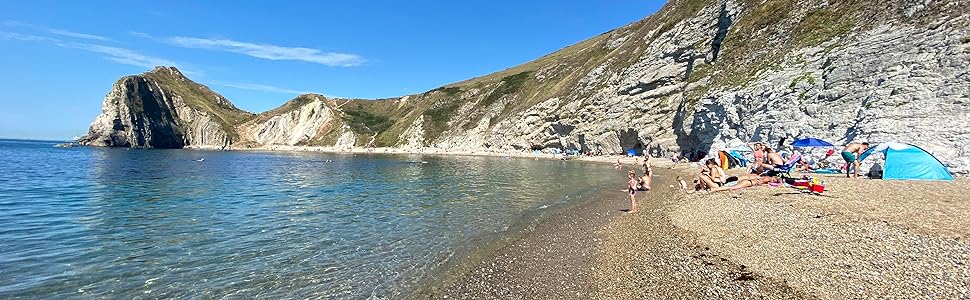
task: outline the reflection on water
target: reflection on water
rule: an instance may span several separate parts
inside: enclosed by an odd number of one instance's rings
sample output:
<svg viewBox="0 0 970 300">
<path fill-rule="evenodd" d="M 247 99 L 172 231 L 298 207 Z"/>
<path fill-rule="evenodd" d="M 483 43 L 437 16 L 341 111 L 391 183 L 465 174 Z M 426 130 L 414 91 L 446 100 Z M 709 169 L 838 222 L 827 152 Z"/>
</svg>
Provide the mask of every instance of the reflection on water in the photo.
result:
<svg viewBox="0 0 970 300">
<path fill-rule="evenodd" d="M 617 179 L 618 173 L 602 166 L 552 161 L 507 160 L 498 158 L 289 153 L 223 152 L 78 148 L 53 148 L 51 143 L 0 140 L 0 263 L 0 298 L 131 297 L 224 297 L 393 297 L 405 294 L 462 251 L 501 232 L 525 216 L 534 217 L 544 207 L 563 204 Z"/>
</svg>

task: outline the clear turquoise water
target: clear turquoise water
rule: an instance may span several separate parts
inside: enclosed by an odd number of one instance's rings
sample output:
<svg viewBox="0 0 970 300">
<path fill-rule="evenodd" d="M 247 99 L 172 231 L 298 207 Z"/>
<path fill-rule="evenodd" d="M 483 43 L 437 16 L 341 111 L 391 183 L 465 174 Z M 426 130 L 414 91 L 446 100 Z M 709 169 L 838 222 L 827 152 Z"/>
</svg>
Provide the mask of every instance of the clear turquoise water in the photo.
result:
<svg viewBox="0 0 970 300">
<path fill-rule="evenodd" d="M 90 148 L 54 148 L 51 142 L 0 140 L 0 281 L 0 298 L 61 298 L 203 297 L 276 298 L 335 297 L 339 298 L 402 297 L 477 246 L 537 221 L 554 208 L 573 203 L 610 184 L 622 185 L 625 179 L 608 166 L 587 163 L 472 157 L 192 151 L 188 150 L 137 150 Z"/>
</svg>

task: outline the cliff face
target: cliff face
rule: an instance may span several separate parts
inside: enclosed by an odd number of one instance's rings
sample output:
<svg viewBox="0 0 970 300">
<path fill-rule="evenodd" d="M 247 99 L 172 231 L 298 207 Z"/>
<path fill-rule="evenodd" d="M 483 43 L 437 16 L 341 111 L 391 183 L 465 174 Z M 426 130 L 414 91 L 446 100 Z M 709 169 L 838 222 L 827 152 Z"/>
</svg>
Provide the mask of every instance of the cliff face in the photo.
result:
<svg viewBox="0 0 970 300">
<path fill-rule="evenodd" d="M 377 100 L 336 100 L 305 94 L 276 109 L 242 121 L 235 132 L 216 122 L 231 142 L 241 145 L 287 145 L 423 147 L 475 150 L 566 148 L 590 150 L 599 145 L 606 151 L 617 153 L 629 148 L 640 148 L 655 153 L 716 150 L 729 143 L 815 137 L 839 144 L 863 140 L 872 142 L 899 141 L 914 143 L 935 154 L 956 172 L 970 173 L 970 130 L 961 125 L 970 119 L 970 1 L 885 1 L 855 0 L 820 2 L 789 0 L 672 0 L 654 15 L 513 68 L 406 97 Z M 185 131 L 165 132 L 172 120 L 182 128 L 183 112 L 138 115 L 143 125 L 127 116 L 127 98 L 145 99 L 137 82 L 109 94 L 105 102 L 105 113 L 91 127 L 104 144 L 122 146 L 146 139 L 165 144 L 171 139 L 191 146 L 197 141 L 185 138 Z M 210 128 L 201 128 L 194 132 L 217 132 Z M 220 139 L 216 135 L 201 140 Z"/>
<path fill-rule="evenodd" d="M 238 136 L 233 126 L 244 120 L 251 118 L 251 114 L 235 108 L 229 101 L 205 87 L 190 81 L 175 68 L 167 67 L 158 67 L 152 71 L 139 75 L 125 77 L 116 82 L 104 100 L 101 113 L 90 126 L 89 133 L 78 142 L 86 145 L 116 147 L 151 148 L 179 148 L 188 147 L 219 148 L 231 145 Z"/>
<path fill-rule="evenodd" d="M 315 94 L 306 94 L 298 97 L 288 102 L 279 108 L 263 113 L 239 127 L 243 141 L 251 145 L 261 146 L 270 145 L 324 145 L 342 147 L 353 147 L 356 141 L 356 134 L 343 124 L 334 109 L 336 102 Z"/>
</svg>

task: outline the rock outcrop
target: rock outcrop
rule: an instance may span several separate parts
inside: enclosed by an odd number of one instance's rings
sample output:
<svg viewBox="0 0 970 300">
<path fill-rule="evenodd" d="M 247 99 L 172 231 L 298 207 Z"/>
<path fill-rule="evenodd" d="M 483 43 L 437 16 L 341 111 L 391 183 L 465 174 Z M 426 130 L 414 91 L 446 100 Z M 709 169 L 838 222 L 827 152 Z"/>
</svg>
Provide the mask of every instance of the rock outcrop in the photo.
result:
<svg viewBox="0 0 970 300">
<path fill-rule="evenodd" d="M 736 141 L 776 141 L 810 136 L 841 144 L 856 141 L 901 141 L 916 144 L 938 156 L 954 172 L 970 174 L 970 130 L 963 126 L 970 118 L 970 1 L 842 1 L 818 2 L 791 0 L 670 0 L 656 15 L 592 38 L 520 66 L 415 95 L 381 100 L 340 100 L 305 94 L 281 107 L 241 121 L 188 126 L 188 115 L 197 120 L 212 113 L 197 116 L 176 109 L 167 114 L 146 107 L 174 108 L 177 97 L 152 91 L 150 82 L 124 78 L 106 98 L 104 112 L 92 126 L 91 144 L 118 146 L 222 144 L 263 145 L 378 146 L 412 148 L 432 147 L 478 151 L 559 148 L 587 150 L 599 148 L 617 154 L 628 148 L 639 148 L 658 155 L 672 152 L 707 153 Z M 216 129 L 226 132 L 223 140 Z"/>
<path fill-rule="evenodd" d="M 97 146 L 142 148 L 182 148 L 186 147 L 219 148 L 231 145 L 237 137 L 234 126 L 243 120 L 251 118 L 252 114 L 239 110 L 223 97 L 202 86 L 191 81 L 174 67 L 159 67 L 151 71 L 140 75 L 125 77 L 116 82 L 104 100 L 101 113 L 91 125 L 88 134 L 79 140 L 81 144 Z"/>
<path fill-rule="evenodd" d="M 240 128 L 244 140 L 253 142 L 257 145 L 307 145 L 315 138 L 325 135 L 336 122 L 334 112 L 325 102 L 325 98 L 321 95 L 307 94 L 292 100 L 280 108 L 259 115 L 254 119 L 245 123 Z"/>
</svg>

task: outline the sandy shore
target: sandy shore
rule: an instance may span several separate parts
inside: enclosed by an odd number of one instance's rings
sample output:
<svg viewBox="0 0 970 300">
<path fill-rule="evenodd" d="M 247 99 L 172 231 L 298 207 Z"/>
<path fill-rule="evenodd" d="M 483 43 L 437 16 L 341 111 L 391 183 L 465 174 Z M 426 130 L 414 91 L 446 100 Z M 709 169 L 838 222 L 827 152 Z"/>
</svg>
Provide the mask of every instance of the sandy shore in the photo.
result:
<svg viewBox="0 0 970 300">
<path fill-rule="evenodd" d="M 804 194 L 789 188 L 756 187 L 734 192 L 688 194 L 673 188 L 675 175 L 692 175 L 695 171 L 687 165 L 670 166 L 669 162 L 657 161 L 654 191 L 640 194 L 641 213 L 631 215 L 623 212 L 628 205 L 623 192 L 625 169 L 617 172 L 617 191 L 603 191 L 598 198 L 560 212 L 501 249 L 469 259 L 469 268 L 420 292 L 416 298 L 551 299 L 751 298 L 794 299 L 896 298 L 901 299 L 970 298 L 970 243 L 965 239 L 970 229 L 970 181 L 942 182 L 884 181 L 827 176 L 828 191 L 821 195 Z M 605 162 L 615 161 L 616 157 L 599 159 Z"/>
</svg>

